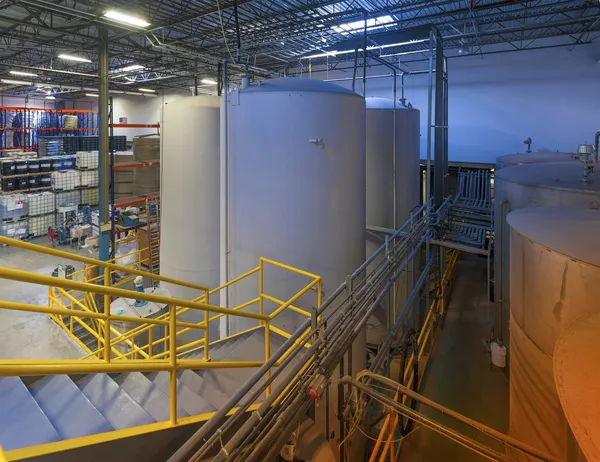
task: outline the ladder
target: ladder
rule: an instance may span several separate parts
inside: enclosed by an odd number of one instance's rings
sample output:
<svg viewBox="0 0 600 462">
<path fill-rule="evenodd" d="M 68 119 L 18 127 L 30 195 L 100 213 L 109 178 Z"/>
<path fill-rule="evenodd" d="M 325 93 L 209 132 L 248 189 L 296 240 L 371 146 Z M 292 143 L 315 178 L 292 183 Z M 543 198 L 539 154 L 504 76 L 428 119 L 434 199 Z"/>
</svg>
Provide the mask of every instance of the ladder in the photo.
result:
<svg viewBox="0 0 600 462">
<path fill-rule="evenodd" d="M 148 264 L 149 272 L 157 275 L 160 274 L 160 199 L 157 197 L 150 197 L 146 199 L 147 222 L 148 244 Z M 153 283 L 159 281 L 153 281 Z"/>
</svg>

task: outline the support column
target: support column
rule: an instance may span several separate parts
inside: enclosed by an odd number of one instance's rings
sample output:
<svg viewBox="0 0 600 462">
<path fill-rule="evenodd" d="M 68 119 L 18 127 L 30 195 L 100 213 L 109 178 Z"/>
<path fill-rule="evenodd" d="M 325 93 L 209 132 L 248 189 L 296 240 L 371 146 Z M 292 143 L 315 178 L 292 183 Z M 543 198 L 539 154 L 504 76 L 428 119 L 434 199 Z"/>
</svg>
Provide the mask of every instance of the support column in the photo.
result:
<svg viewBox="0 0 600 462">
<path fill-rule="evenodd" d="M 109 116 L 108 105 L 108 32 L 106 28 L 98 28 L 98 40 L 99 44 L 98 55 L 98 68 L 99 88 L 98 109 L 99 131 L 99 218 L 100 225 L 99 244 L 99 259 L 105 261 L 109 259 L 110 249 L 110 230 L 111 230 L 109 209 L 110 205 L 110 172 L 109 149 L 109 129 L 108 118 Z"/>
</svg>

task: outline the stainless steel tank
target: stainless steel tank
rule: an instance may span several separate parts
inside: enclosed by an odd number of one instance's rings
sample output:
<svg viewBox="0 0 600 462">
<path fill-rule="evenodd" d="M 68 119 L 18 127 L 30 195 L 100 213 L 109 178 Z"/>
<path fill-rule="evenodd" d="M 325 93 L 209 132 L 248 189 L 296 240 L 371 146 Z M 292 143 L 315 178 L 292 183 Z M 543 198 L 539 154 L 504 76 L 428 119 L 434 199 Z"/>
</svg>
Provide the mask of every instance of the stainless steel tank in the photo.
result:
<svg viewBox="0 0 600 462">
<path fill-rule="evenodd" d="M 219 97 L 199 96 L 176 100 L 165 105 L 162 127 L 162 163 L 160 267 L 162 275 L 215 288 L 219 285 L 219 209 L 220 106 Z M 196 290 L 165 284 L 174 297 L 188 299 L 195 298 L 201 294 Z M 203 321 L 203 312 L 190 311 L 184 319 L 189 322 Z M 212 322 L 210 335 L 212 339 L 218 338 L 218 323 Z M 202 337 L 201 331 L 190 333 L 189 339 Z M 213 303 L 219 302 L 215 295 Z"/>
<path fill-rule="evenodd" d="M 496 171 L 507 167 L 519 165 L 536 163 L 557 162 L 569 161 L 574 160 L 574 153 L 564 152 L 540 151 L 539 152 L 519 153 L 512 154 L 501 156 L 496 159 Z"/>
<path fill-rule="evenodd" d="M 397 104 L 394 109 L 394 100 L 382 98 L 366 98 L 366 210 L 367 230 L 366 253 L 367 257 L 373 254 L 384 242 L 384 234 L 375 228 L 397 229 L 409 219 L 411 210 L 420 204 L 420 114 L 418 110 Z M 385 337 L 390 320 L 389 301 L 386 297 L 382 307 L 377 310 L 369 322 L 368 343 L 378 344 Z M 395 301 L 398 309 L 402 308 L 408 280 L 408 273 L 399 278 L 399 295 Z"/>
<path fill-rule="evenodd" d="M 556 342 L 563 331 L 576 320 L 591 313 L 600 311 L 598 292 L 600 285 L 600 247 L 597 242 L 600 231 L 600 211 L 573 207 L 540 207 L 535 209 L 514 211 L 508 214 L 507 219 L 510 230 L 510 296 L 511 306 L 510 327 L 511 331 L 510 388 L 510 418 L 509 433 L 517 439 L 546 451 L 563 460 L 575 460 L 570 431 L 560 404 L 553 376 L 553 358 Z M 517 460 L 530 460 L 515 451 L 511 455 Z"/>
<path fill-rule="evenodd" d="M 230 163 L 229 238 L 229 280 L 257 266 L 261 255 L 321 276 L 325 297 L 333 292 L 365 259 L 365 103 L 362 97 L 334 84 L 310 79 L 287 78 L 269 80 L 231 92 L 229 114 Z M 286 301 L 308 282 L 305 277 L 276 269 L 265 273 L 265 292 Z M 258 293 L 258 282 L 249 281 L 248 285 L 238 284 L 230 291 L 230 307 L 255 299 Z M 291 333 L 307 318 L 288 310 L 272 324 Z M 366 357 L 365 335 L 362 331 L 354 345 L 352 358 L 353 372 L 365 367 Z M 258 325 L 254 320 L 230 317 L 230 334 Z M 330 388 L 330 425 L 337 438 L 340 434 L 333 405 L 337 388 L 334 383 Z M 316 304 L 314 295 L 300 299 L 299 307 L 311 311 Z M 276 307 L 265 303 L 265 312 L 272 312 Z M 323 429 L 323 414 L 316 417 Z M 259 306 L 254 305 L 245 309 L 256 312 Z"/>
<path fill-rule="evenodd" d="M 494 283 L 495 311 L 494 336 L 507 346 L 509 345 L 509 332 L 508 328 L 510 308 L 509 295 L 509 262 L 508 229 L 506 225 L 506 214 L 511 211 L 526 208 L 545 206 L 576 206 L 585 208 L 598 209 L 600 202 L 600 178 L 591 177 L 592 181 L 588 183 L 582 181 L 584 166 L 579 162 L 554 162 L 522 165 L 505 168 L 497 172 L 495 176 L 494 221 L 495 242 L 494 247 Z"/>
</svg>

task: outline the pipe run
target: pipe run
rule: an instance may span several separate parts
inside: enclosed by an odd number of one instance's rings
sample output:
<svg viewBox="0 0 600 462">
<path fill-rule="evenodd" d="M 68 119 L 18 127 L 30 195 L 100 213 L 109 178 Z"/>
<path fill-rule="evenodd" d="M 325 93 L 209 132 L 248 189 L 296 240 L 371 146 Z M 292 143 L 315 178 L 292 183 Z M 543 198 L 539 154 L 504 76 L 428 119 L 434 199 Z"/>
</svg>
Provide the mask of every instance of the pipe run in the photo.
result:
<svg viewBox="0 0 600 462">
<path fill-rule="evenodd" d="M 471 419 L 451 409 L 441 405 L 429 399 L 407 387 L 399 383 L 384 376 L 365 370 L 357 375 L 356 380 L 348 376 L 342 378 L 342 382 L 352 385 L 369 395 L 374 397 L 373 390 L 360 382 L 363 377 L 367 377 L 372 380 L 377 381 L 389 388 L 390 390 L 407 396 L 441 413 L 449 416 L 506 444 L 520 451 L 537 459 L 550 462 L 561 462 L 561 460 L 555 457 L 481 423 Z M 436 424 L 440 427 L 446 428 L 452 433 L 459 434 L 451 429 L 440 424 Z M 421 415 L 419 412 L 413 411 L 417 414 Z M 401 413 L 400 408 L 396 408 Z"/>
<path fill-rule="evenodd" d="M 600 138 L 600 128 L 595 134 L 594 153 L 594 163 L 598 163 L 599 162 L 599 158 Z"/>
</svg>

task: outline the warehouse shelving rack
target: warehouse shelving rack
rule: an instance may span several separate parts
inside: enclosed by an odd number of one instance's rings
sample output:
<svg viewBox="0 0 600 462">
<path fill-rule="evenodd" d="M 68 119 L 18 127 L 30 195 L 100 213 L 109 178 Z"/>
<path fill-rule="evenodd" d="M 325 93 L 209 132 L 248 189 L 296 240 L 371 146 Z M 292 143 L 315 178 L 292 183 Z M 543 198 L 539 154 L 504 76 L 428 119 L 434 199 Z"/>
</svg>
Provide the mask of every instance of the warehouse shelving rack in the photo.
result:
<svg viewBox="0 0 600 462">
<path fill-rule="evenodd" d="M 63 135 L 98 135 L 98 120 L 97 111 L 78 109 L 56 109 L 21 107 L 0 106 L 0 153 L 16 150 L 32 151 L 38 149 L 38 140 L 40 136 Z M 77 128 L 66 128 L 60 124 L 64 115 L 72 115 L 77 116 L 78 122 Z M 13 140 L 8 139 L 12 134 Z"/>
</svg>

